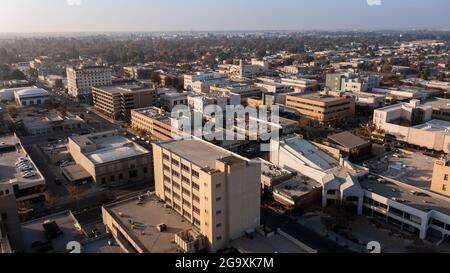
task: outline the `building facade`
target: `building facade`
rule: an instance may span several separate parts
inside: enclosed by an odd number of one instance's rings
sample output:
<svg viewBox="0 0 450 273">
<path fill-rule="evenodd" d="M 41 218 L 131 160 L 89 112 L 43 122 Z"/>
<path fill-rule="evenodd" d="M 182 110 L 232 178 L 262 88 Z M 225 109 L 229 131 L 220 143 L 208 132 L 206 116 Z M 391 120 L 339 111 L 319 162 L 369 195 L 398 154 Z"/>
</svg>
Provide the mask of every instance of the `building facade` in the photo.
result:
<svg viewBox="0 0 450 273">
<path fill-rule="evenodd" d="M 123 118 L 124 119 L 130 118 L 130 114 L 132 109 L 148 107 L 156 105 L 157 98 L 156 89 L 131 85 L 129 86 L 120 86 L 98 87 L 93 87 L 92 92 L 94 107 L 99 111 L 112 118 L 117 119 Z"/>
<path fill-rule="evenodd" d="M 69 138 L 68 150 L 75 163 L 83 168 L 86 172 L 90 174 L 95 182 L 101 184 L 128 183 L 126 182 L 141 181 L 151 178 L 151 152 L 125 138 L 118 135 L 116 131 L 105 132 Z"/>
<path fill-rule="evenodd" d="M 67 76 L 68 88 L 68 92 L 72 97 L 79 98 L 89 98 L 91 95 L 93 86 L 108 86 L 112 85 L 112 73 L 111 68 L 103 66 L 83 66 L 77 67 L 69 66 L 66 70 Z"/>
<path fill-rule="evenodd" d="M 215 252 L 229 246 L 229 242 L 244 235 L 246 231 L 253 230 L 259 226 L 260 218 L 261 166 L 259 162 L 253 162 L 232 153 L 207 142 L 199 140 L 184 140 L 153 144 L 154 164 L 155 173 L 156 195 L 193 225 L 198 232 L 207 238 L 207 247 L 210 252 Z"/>
<path fill-rule="evenodd" d="M 342 120 L 353 117 L 355 113 L 355 101 L 354 97 L 345 95 L 344 93 L 336 92 L 320 92 L 318 93 L 303 95 L 289 95 L 286 99 L 286 107 L 297 112 L 299 114 L 312 120 L 320 122 L 330 122 L 340 120 Z"/>
</svg>

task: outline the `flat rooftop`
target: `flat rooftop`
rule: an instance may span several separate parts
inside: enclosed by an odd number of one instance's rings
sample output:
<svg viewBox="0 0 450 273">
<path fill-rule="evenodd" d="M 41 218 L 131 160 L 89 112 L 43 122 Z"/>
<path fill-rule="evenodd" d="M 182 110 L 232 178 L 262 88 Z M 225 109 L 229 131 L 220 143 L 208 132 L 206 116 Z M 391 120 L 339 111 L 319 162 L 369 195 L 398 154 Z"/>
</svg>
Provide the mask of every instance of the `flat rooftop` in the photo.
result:
<svg viewBox="0 0 450 273">
<path fill-rule="evenodd" d="M 147 108 L 135 109 L 131 111 L 144 115 L 158 121 L 165 122 L 169 124 L 171 123 L 170 114 L 163 110 L 163 109 L 155 107 L 149 107 Z"/>
<path fill-rule="evenodd" d="M 154 89 L 137 85 L 122 85 L 118 86 L 113 86 L 97 87 L 95 88 L 105 92 L 113 94 L 125 93 L 140 92 L 150 91 L 154 91 Z"/>
<path fill-rule="evenodd" d="M 419 125 L 412 127 L 414 128 L 426 131 L 433 132 L 442 132 L 449 133 L 450 131 L 450 122 L 442 120 L 437 120 L 435 119 Z"/>
<path fill-rule="evenodd" d="M 344 96 L 342 97 L 330 95 L 323 95 L 319 93 L 314 93 L 310 94 L 306 94 L 296 95 L 291 95 L 293 96 L 310 100 L 327 103 L 328 102 L 332 102 L 344 99 L 347 98 Z"/>
<path fill-rule="evenodd" d="M 191 224 L 176 212 L 174 210 L 165 208 L 163 203 L 159 203 L 158 198 L 152 194 L 144 199 L 142 202 L 138 202 L 138 197 L 113 204 L 104 208 L 133 239 L 150 253 L 176 253 L 178 248 L 173 242 L 176 234 L 185 230 L 193 228 Z M 167 225 L 167 230 L 164 232 L 159 232 L 155 226 L 163 223 Z M 132 229 L 132 223 L 140 228 Z"/>
<path fill-rule="evenodd" d="M 392 153 L 378 160 L 372 160 L 367 163 L 372 172 L 391 179 L 399 181 L 412 186 L 428 190 L 431 186 L 431 181 L 434 167 L 434 163 L 438 158 L 431 157 L 418 152 L 412 152 L 404 150 L 400 150 L 397 152 Z"/>
<path fill-rule="evenodd" d="M 346 148 L 350 149 L 362 146 L 368 144 L 369 142 L 347 131 L 341 133 L 332 135 L 328 137 L 330 140 Z"/>
<path fill-rule="evenodd" d="M 101 164 L 110 162 L 141 155 L 149 154 L 151 152 L 136 144 L 127 138 L 117 135 L 110 136 L 104 137 L 100 137 L 101 133 L 96 140 L 90 135 L 84 136 L 72 137 L 73 140 L 80 145 L 87 142 L 94 143 L 97 147 L 96 151 L 84 153 L 94 164 Z"/>
<path fill-rule="evenodd" d="M 314 180 L 302 175 L 298 175 L 274 187 L 275 190 L 280 194 L 286 195 L 286 196 L 294 199 L 300 198 L 305 195 L 318 188 L 323 187 L 320 183 Z"/>
<path fill-rule="evenodd" d="M 434 98 L 423 102 L 423 105 L 428 106 L 430 106 L 436 109 L 450 109 L 450 99 L 436 98 Z"/>
<path fill-rule="evenodd" d="M 19 188 L 24 188 L 31 187 L 35 185 L 43 184 L 45 182 L 43 178 L 39 173 L 35 165 L 32 162 L 31 164 L 36 172 L 36 176 L 29 178 L 23 178 L 20 172 L 21 171 L 16 168 L 15 164 L 18 160 L 20 158 L 30 159 L 28 155 L 21 145 L 19 145 L 20 141 L 14 136 L 13 135 L 0 138 L 1 146 L 8 150 L 0 151 L 0 181 L 8 182 L 11 180 L 16 180 L 15 183 L 19 184 Z"/>
<path fill-rule="evenodd" d="M 381 183 L 374 179 L 365 178 L 360 181 L 360 184 L 362 188 L 369 191 L 383 196 L 392 200 L 417 209 L 426 212 L 433 210 L 440 212 L 447 215 L 450 215 L 450 199 L 443 196 L 442 197 L 424 190 L 415 190 L 412 188 L 403 187 L 394 183 L 385 181 Z"/>
<path fill-rule="evenodd" d="M 267 238 L 258 233 L 255 233 L 255 238 L 251 239 L 244 236 L 231 242 L 231 245 L 241 253 L 246 253 L 248 254 L 253 253 L 257 254 L 284 253 L 309 253 L 308 250 L 301 247 L 279 234 L 277 234 L 269 238 Z"/>
<path fill-rule="evenodd" d="M 53 248 L 52 252 L 59 253 L 67 253 L 66 247 L 68 242 L 75 241 L 82 242 L 86 237 L 75 227 L 74 222 L 70 216 L 69 212 L 67 211 L 62 213 L 51 215 L 44 218 L 39 219 L 28 222 L 22 224 L 21 228 L 24 242 L 24 248 L 26 253 L 34 253 L 33 249 L 31 246 L 31 244 L 38 241 L 42 242 L 46 242 L 47 240 L 45 232 L 43 225 L 45 221 L 55 221 L 63 233 L 57 238 L 51 241 Z"/>
<path fill-rule="evenodd" d="M 28 222 L 22 224 L 21 228 L 24 242 L 24 248 L 26 253 L 35 253 L 32 247 L 32 243 L 39 241 L 42 242 L 46 242 L 47 240 L 43 225 L 45 221 L 55 222 L 63 233 L 57 238 L 50 241 L 53 247 L 52 253 L 67 253 L 66 247 L 69 242 L 74 241 L 80 242 L 82 245 L 82 253 L 120 253 L 121 251 L 120 247 L 116 246 L 108 246 L 109 237 L 104 237 L 97 239 L 88 239 L 75 225 L 75 221 L 71 216 L 69 211 L 55 214 L 39 219 Z"/>
<path fill-rule="evenodd" d="M 232 153 L 224 149 L 209 143 L 203 141 L 195 140 L 182 140 L 178 141 L 165 142 L 158 145 L 185 159 L 190 161 L 196 165 L 200 167 L 207 167 L 214 168 L 216 165 L 216 160 L 223 158 L 226 158 L 233 155 Z"/>
</svg>

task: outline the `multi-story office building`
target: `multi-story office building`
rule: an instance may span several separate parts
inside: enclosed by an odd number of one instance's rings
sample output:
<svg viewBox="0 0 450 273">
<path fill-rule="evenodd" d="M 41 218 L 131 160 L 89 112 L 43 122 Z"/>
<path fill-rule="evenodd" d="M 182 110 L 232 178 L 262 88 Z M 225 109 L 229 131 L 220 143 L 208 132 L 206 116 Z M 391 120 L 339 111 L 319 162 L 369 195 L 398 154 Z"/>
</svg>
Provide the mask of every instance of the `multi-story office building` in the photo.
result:
<svg viewBox="0 0 450 273">
<path fill-rule="evenodd" d="M 69 95 L 76 98 L 90 98 L 92 92 L 91 88 L 94 86 L 108 86 L 112 85 L 112 72 L 109 67 L 101 66 L 78 66 L 80 67 L 69 66 L 66 71 L 67 72 L 68 90 Z"/>
<path fill-rule="evenodd" d="M 321 122 L 330 122 L 353 117 L 355 113 L 355 101 L 354 97 L 346 95 L 345 93 L 339 92 L 319 92 L 317 93 L 302 95 L 289 95 L 286 99 L 286 107 L 297 112 L 297 113 L 310 119 Z"/>
<path fill-rule="evenodd" d="M 147 180 L 152 176 L 151 171 L 151 152 L 133 142 L 121 136 L 115 131 L 105 132 L 73 137 L 69 138 L 68 151 L 76 164 L 75 167 L 67 168 L 63 170 L 63 174 L 70 180 L 79 175 L 76 173 L 88 173 L 96 183 L 107 184 Z"/>
<path fill-rule="evenodd" d="M 93 102 L 96 109 L 108 116 L 115 119 L 124 118 L 130 118 L 130 111 L 133 109 L 155 106 L 157 98 L 156 89 L 132 85 L 127 86 L 119 86 L 97 87 L 92 87 Z"/>
<path fill-rule="evenodd" d="M 228 247 L 231 240 L 241 237 L 247 232 L 258 227 L 260 223 L 261 162 L 253 162 L 202 140 L 183 140 L 153 144 L 156 195 L 193 225 L 195 230 L 207 238 L 207 249 L 212 252 Z"/>
<path fill-rule="evenodd" d="M 172 119 L 170 113 L 165 112 L 163 109 L 155 107 L 150 107 L 148 108 L 135 109 L 131 111 L 131 121 L 132 127 L 138 130 L 143 130 L 149 133 L 153 136 L 159 140 L 164 141 L 173 139 L 174 136 L 181 136 L 183 133 L 176 131 L 172 125 Z"/>
<path fill-rule="evenodd" d="M 434 166 L 431 188 L 431 191 L 450 197 L 450 166 L 448 161 L 446 160 L 436 160 Z"/>
</svg>

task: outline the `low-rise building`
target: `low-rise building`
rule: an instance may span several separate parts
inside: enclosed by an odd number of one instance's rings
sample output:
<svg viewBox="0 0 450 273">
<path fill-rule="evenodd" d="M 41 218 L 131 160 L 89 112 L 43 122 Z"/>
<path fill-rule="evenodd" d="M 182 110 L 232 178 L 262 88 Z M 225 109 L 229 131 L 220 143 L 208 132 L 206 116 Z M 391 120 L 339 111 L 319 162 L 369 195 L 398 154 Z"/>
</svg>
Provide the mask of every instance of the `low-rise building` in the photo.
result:
<svg viewBox="0 0 450 273">
<path fill-rule="evenodd" d="M 75 163 L 81 166 L 85 171 L 91 175 L 94 182 L 101 184 L 106 184 L 123 183 L 137 181 L 143 181 L 152 177 L 151 170 L 151 152 L 133 142 L 121 136 L 115 131 L 104 132 L 87 135 L 71 137 L 69 138 L 68 149 Z M 71 174 L 65 174 L 66 178 L 70 178 Z"/>
<path fill-rule="evenodd" d="M 154 107 L 135 109 L 131 111 L 131 124 L 133 128 L 139 130 L 143 130 L 150 134 L 159 140 L 163 141 L 170 140 L 174 138 L 174 136 L 182 136 L 181 132 L 176 131 L 172 125 L 172 119 L 171 114 L 167 112 L 160 108 Z"/>
<path fill-rule="evenodd" d="M 15 91 L 15 101 L 18 106 L 26 106 L 41 105 L 45 103 L 46 101 L 50 100 L 50 96 L 49 92 L 43 89 L 39 88 L 32 88 L 28 89 L 24 89 Z"/>
<path fill-rule="evenodd" d="M 373 122 L 377 129 L 374 135 L 379 135 L 396 139 L 398 141 L 440 152 L 449 153 L 450 137 L 450 122 L 434 119 L 432 119 L 432 107 L 421 105 L 419 100 L 413 100 L 409 103 L 402 103 L 375 110 Z"/>
<path fill-rule="evenodd" d="M 123 118 L 125 119 L 130 118 L 130 111 L 133 109 L 148 107 L 156 105 L 157 95 L 155 89 L 133 85 L 129 85 L 125 86 L 119 86 L 97 87 L 92 87 L 93 102 L 96 109 L 110 117 L 116 119 Z"/>
<path fill-rule="evenodd" d="M 194 90 L 194 83 L 197 82 L 205 82 L 212 81 L 210 82 L 220 81 L 226 78 L 226 75 L 222 73 L 212 72 L 207 72 L 201 73 L 203 72 L 196 72 L 198 73 L 188 75 L 184 75 L 184 89 L 189 91 Z M 197 92 L 201 92 L 201 90 L 199 91 L 195 91 Z"/>
</svg>

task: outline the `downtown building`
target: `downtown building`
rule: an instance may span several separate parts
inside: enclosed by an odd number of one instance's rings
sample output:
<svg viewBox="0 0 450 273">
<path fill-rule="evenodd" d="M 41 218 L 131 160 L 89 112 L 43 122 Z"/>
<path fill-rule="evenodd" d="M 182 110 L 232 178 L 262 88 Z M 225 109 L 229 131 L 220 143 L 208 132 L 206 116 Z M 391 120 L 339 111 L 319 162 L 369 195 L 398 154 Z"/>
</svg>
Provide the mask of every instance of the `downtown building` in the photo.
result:
<svg viewBox="0 0 450 273">
<path fill-rule="evenodd" d="M 160 200 L 164 201 L 166 205 L 174 210 L 192 225 L 195 232 L 202 235 L 206 238 L 206 249 L 211 253 L 229 247 L 230 241 L 241 237 L 259 227 L 260 223 L 261 164 L 239 156 L 217 146 L 201 140 L 181 140 L 164 142 L 153 145 L 156 194 Z"/>
<path fill-rule="evenodd" d="M 70 66 L 66 68 L 67 75 L 68 87 L 68 91 L 69 95 L 75 98 L 80 99 L 90 99 L 92 92 L 92 86 L 108 86 L 112 85 L 112 73 L 111 68 L 103 66 Z"/>
<path fill-rule="evenodd" d="M 92 96 L 95 109 L 113 119 L 125 119 L 130 118 L 131 110 L 139 108 L 154 106 L 156 103 L 157 97 L 155 89 L 133 85 L 129 85 L 125 86 L 116 86 L 94 87 L 92 89 Z"/>
</svg>

